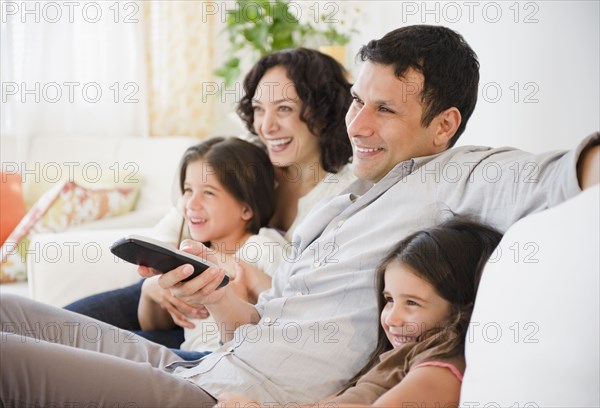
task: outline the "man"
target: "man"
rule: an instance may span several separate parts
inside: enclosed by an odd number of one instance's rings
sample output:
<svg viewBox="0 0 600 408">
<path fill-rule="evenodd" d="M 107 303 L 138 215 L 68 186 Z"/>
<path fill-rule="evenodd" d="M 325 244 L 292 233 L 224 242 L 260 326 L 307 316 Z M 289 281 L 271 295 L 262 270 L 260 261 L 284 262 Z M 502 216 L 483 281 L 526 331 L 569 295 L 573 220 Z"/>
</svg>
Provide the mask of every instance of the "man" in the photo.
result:
<svg viewBox="0 0 600 408">
<path fill-rule="evenodd" d="M 83 342 L 77 332 L 67 340 L 63 329 L 57 337 L 35 342 L 34 323 L 54 322 L 59 327 L 83 327 L 93 321 L 24 300 L 2 301 L 2 323 L 18 334 L 3 334 L 5 342 L 0 351 L 2 359 L 2 401 L 99 402 L 108 405 L 131 403 L 141 405 L 180 406 L 211 404 L 221 392 L 234 390 L 262 402 L 308 402 L 334 393 L 363 366 L 376 342 L 378 323 L 372 272 L 389 247 L 413 231 L 433 225 L 455 213 L 466 214 L 504 230 L 519 218 L 570 198 L 580 192 L 579 184 L 597 183 L 600 135 L 594 135 L 573 152 L 533 155 L 515 150 L 468 147 L 449 149 L 464 130 L 475 105 L 479 75 L 475 54 L 459 35 L 444 27 L 416 26 L 398 29 L 362 48 L 360 55 L 365 62 L 352 91 L 354 101 L 345 119 L 354 151 L 353 168 L 360 180 L 349 187 L 346 192 L 315 209 L 298 229 L 294 239 L 295 257 L 274 276 L 272 289 L 262 294 L 256 307 L 242 302 L 226 288 L 215 290 L 225 272 L 217 267 L 186 283 L 179 282 L 192 272 L 186 265 L 161 276 L 160 285 L 191 304 L 205 303 L 216 320 L 222 324 L 223 347 L 200 362 L 180 362 L 173 353 L 136 338 L 136 344 L 128 344 L 122 332 L 112 341 Z M 538 167 L 533 177 L 523 177 L 511 170 L 532 164 Z M 200 243 L 186 242 L 183 250 L 198 254 L 206 253 Z M 57 363 L 66 366 L 64 375 L 58 378 L 47 375 Z M 103 336 L 111 332 L 111 327 L 95 323 Z M 27 381 L 15 378 L 14 371 L 20 368 Z M 142 268 L 140 273 L 151 276 L 152 271 Z M 97 350 L 104 354 L 86 352 L 80 349 Z M 52 344 L 56 341 L 73 347 Z"/>
</svg>

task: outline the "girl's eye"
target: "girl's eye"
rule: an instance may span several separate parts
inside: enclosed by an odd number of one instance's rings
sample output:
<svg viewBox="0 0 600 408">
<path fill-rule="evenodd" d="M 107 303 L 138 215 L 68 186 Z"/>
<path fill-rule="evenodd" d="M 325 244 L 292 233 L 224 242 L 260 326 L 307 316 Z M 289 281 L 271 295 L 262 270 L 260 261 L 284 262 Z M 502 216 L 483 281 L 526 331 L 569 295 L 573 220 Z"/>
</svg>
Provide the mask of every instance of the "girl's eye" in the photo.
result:
<svg viewBox="0 0 600 408">
<path fill-rule="evenodd" d="M 253 111 L 256 112 L 260 112 L 262 111 L 262 107 L 257 105 L 253 105 L 255 106 L 252 106 Z"/>
<path fill-rule="evenodd" d="M 389 113 L 394 113 L 393 111 L 386 107 L 381 106 L 380 108 L 379 106 L 379 110 L 380 112 Z"/>
<path fill-rule="evenodd" d="M 385 296 L 387 297 L 384 297 L 385 302 L 388 303 L 393 303 L 393 298 L 389 296 Z"/>
<path fill-rule="evenodd" d="M 354 102 L 361 105 L 363 104 L 362 100 L 360 100 L 357 96 L 353 96 L 352 98 Z"/>
<path fill-rule="evenodd" d="M 214 196 L 214 193 L 211 191 L 206 190 L 202 193 L 204 193 L 204 195 L 210 196 Z"/>
<path fill-rule="evenodd" d="M 192 193 L 192 192 L 191 188 L 184 188 L 183 190 L 183 194 L 186 195 L 188 195 Z"/>
<path fill-rule="evenodd" d="M 409 306 L 421 306 L 418 303 L 412 300 L 407 300 L 406 303 Z"/>
<path fill-rule="evenodd" d="M 279 111 L 284 112 L 291 112 L 292 110 L 292 108 L 288 106 L 279 106 L 278 109 Z"/>
</svg>

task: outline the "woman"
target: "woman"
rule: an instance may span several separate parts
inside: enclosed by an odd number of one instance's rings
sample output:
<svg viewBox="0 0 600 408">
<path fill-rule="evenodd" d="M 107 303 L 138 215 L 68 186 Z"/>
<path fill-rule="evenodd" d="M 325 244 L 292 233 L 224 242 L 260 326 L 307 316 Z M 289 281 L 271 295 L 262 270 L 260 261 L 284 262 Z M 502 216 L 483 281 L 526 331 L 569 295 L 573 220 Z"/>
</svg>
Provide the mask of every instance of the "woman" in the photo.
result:
<svg viewBox="0 0 600 408">
<path fill-rule="evenodd" d="M 286 240 L 290 240 L 296 227 L 319 200 L 336 195 L 355 179 L 348 163 L 352 150 L 346 132 L 344 118 L 352 99 L 344 68 L 332 58 L 315 50 L 300 48 L 281 51 L 261 58 L 248 73 L 244 81 L 244 94 L 238 106 L 238 113 L 250 132 L 258 136 L 268 150 L 269 156 L 276 170 L 276 209 L 269 225 L 282 231 Z M 65 308 L 137 333 L 151 340 L 177 349 L 184 339 L 182 330 L 141 331 L 138 319 L 137 308 L 140 299 L 142 282 L 132 286 L 87 297 L 69 305 Z M 155 227 L 155 237 L 178 246 L 182 239 L 190 237 L 180 211 L 174 208 Z M 189 318 L 204 318 L 208 316 L 205 309 L 191 306 L 165 293 L 163 305 L 179 325 L 186 324 Z M 251 268 L 246 267 L 241 271 L 253 276 Z"/>
<path fill-rule="evenodd" d="M 348 162 L 352 152 L 346 131 L 344 117 L 352 100 L 344 69 L 332 58 L 313 50 L 300 48 L 275 53 L 262 58 L 250 71 L 244 80 L 244 94 L 238 108 L 238 113 L 250 131 L 258 135 L 267 148 L 272 162 L 275 167 L 278 184 L 276 191 L 277 207 L 270 224 L 286 233 L 286 238 L 290 241 L 293 231 L 316 202 L 323 198 L 335 195 L 345 187 L 353 178 Z"/>
</svg>

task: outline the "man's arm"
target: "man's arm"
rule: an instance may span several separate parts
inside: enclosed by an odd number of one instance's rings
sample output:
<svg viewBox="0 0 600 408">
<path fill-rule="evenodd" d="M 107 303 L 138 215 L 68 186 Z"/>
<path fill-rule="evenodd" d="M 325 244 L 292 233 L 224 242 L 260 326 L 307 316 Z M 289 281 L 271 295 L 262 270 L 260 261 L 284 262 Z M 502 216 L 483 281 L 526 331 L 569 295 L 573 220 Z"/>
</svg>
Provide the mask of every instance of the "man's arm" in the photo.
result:
<svg viewBox="0 0 600 408">
<path fill-rule="evenodd" d="M 577 164 L 577 174 L 580 188 L 583 190 L 599 183 L 600 181 L 600 145 L 588 146 L 582 153 Z"/>
</svg>

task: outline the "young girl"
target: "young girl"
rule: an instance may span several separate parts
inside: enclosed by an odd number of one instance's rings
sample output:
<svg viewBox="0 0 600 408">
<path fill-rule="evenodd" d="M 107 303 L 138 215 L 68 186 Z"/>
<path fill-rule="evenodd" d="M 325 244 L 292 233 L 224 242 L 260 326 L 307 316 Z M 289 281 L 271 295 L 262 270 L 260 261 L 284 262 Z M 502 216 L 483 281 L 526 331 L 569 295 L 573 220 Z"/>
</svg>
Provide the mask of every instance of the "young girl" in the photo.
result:
<svg viewBox="0 0 600 408">
<path fill-rule="evenodd" d="M 464 352 L 465 338 L 482 270 L 501 238 L 501 234 L 490 227 L 464 220 L 456 219 L 434 227 L 412 234 L 396 245 L 382 262 L 376 273 L 379 309 L 381 318 L 378 344 L 365 367 L 353 378 L 342 392 L 326 401 L 340 408 L 351 405 L 382 407 L 399 406 L 409 403 L 419 406 L 458 406 L 462 378 L 465 367 Z M 237 403 L 252 402 L 245 398 L 231 394 L 223 394 L 218 402 L 232 408 Z"/>
<path fill-rule="evenodd" d="M 274 212 L 274 171 L 268 156 L 260 147 L 239 139 L 217 137 L 189 148 L 183 156 L 180 168 L 181 209 L 192 239 L 205 243 L 223 263 L 243 261 L 253 266 L 254 275 L 240 274 L 231 277 L 231 285 L 235 287 L 236 294 L 245 300 L 254 300 L 260 291 L 270 287 L 270 277 L 283 258 L 285 242 L 279 233 L 272 229 L 264 228 Z M 176 323 L 184 327 L 185 342 L 181 345 L 181 349 L 190 351 L 194 350 L 211 351 L 219 346 L 219 331 L 212 318 L 190 320 L 182 318 L 174 322 L 175 306 L 178 300 L 158 286 L 158 276 L 146 280 L 143 285 L 138 310 L 138 317 L 142 330 L 154 330 L 170 328 Z M 242 271 L 234 267 L 230 271 Z"/>
</svg>

